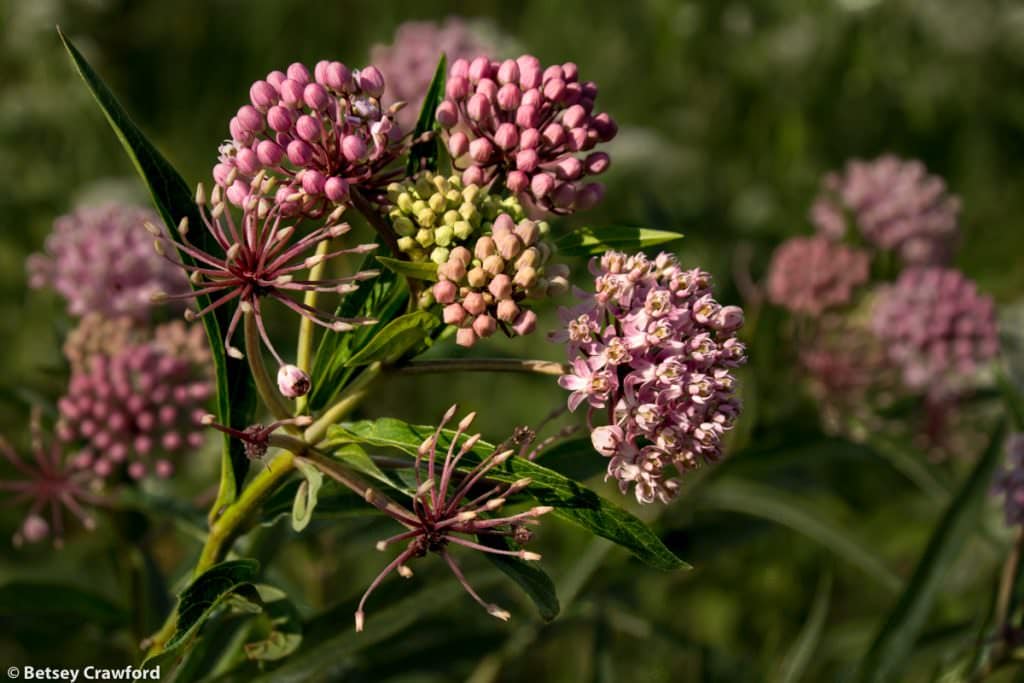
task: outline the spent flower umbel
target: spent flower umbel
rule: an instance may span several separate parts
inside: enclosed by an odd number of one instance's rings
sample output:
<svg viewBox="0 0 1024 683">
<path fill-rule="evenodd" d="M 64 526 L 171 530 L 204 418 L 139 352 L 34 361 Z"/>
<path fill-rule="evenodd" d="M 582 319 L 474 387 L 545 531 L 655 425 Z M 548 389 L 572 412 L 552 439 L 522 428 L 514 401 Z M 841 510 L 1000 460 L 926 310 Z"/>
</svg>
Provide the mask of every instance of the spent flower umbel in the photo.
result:
<svg viewBox="0 0 1024 683">
<path fill-rule="evenodd" d="M 592 150 L 600 143 L 612 140 L 618 129 L 610 115 L 593 111 L 598 90 L 594 81 L 580 81 L 577 65 L 569 62 L 544 68 L 536 57 L 526 54 L 514 60 L 494 61 L 485 56 L 452 61 L 446 85 L 446 99 L 437 107 L 436 120 L 446 132 L 447 148 L 457 168 L 461 168 L 464 184 L 487 185 L 495 181 L 546 210 L 562 214 L 589 208 L 601 200 L 605 191 L 601 183 L 584 183 L 586 177 L 601 174 L 610 166 L 608 154 Z"/>
<path fill-rule="evenodd" d="M 212 172 L 215 181 L 224 191 L 229 202 L 242 207 L 252 191 L 252 180 L 262 172 L 273 185 L 275 202 L 281 214 L 319 216 L 347 203 L 353 188 L 373 198 L 400 172 L 388 169 L 405 150 L 393 120 L 400 103 L 386 109 L 380 101 L 385 89 L 383 74 L 373 65 L 353 71 L 339 61 L 318 61 L 311 75 L 302 63 L 292 63 L 285 72 L 273 71 L 250 87 L 250 103 L 240 107 L 228 126 L 232 137 L 221 146 L 219 160 Z"/>
<path fill-rule="evenodd" d="M 568 405 L 573 411 L 586 403 L 595 450 L 609 459 L 608 476 L 617 479 L 624 494 L 632 485 L 638 502 L 669 501 L 678 492 L 679 482 L 666 475 L 670 467 L 681 473 L 720 458 L 724 433 L 732 427 L 740 409 L 732 370 L 746 362 L 746 352 L 736 335 L 744 320 L 741 308 L 721 305 L 712 296 L 710 275 L 698 269 L 684 270 L 670 253 L 662 253 L 652 261 L 641 253 L 632 256 L 611 250 L 590 263 L 596 286 L 593 294 L 580 292 L 584 301 L 574 308 L 560 311 L 566 329 L 552 335 L 552 340 L 567 343 L 571 372 L 559 378 L 559 385 L 571 392 Z M 594 421 L 603 416 L 608 424 L 595 426 Z"/>
<path fill-rule="evenodd" d="M 471 467 L 458 468 L 463 458 L 473 450 L 480 438 L 479 433 L 463 439 L 475 416 L 472 412 L 460 421 L 454 435 L 443 434 L 444 426 L 454 418 L 457 407 L 453 405 L 446 413 L 436 431 L 422 443 L 418 450 L 415 469 L 417 486 L 410 509 L 399 505 L 369 487 L 364 493 L 365 499 L 403 525 L 406 531 L 378 542 L 377 549 L 383 551 L 392 543 L 406 543 L 405 547 L 375 578 L 361 599 L 355 614 L 356 631 L 362 631 L 365 619 L 365 603 L 373 591 L 392 570 L 407 578 L 413 576 L 407 562 L 433 552 L 441 556 L 469 595 L 492 616 L 508 621 L 510 613 L 495 604 L 485 602 L 470 585 L 448 548 L 453 544 L 487 553 L 509 556 L 531 561 L 540 560 L 540 555 L 529 551 L 489 546 L 477 541 L 485 537 L 494 537 L 501 542 L 508 538 L 518 544 L 529 540 L 528 527 L 537 524 L 539 517 L 551 511 L 548 506 L 537 506 L 520 513 L 503 516 L 497 514 L 511 496 L 526 489 L 532 481 L 522 478 L 508 485 L 487 481 L 487 473 L 515 456 L 512 450 L 495 451 Z M 442 439 L 448 443 L 443 462 L 439 462 L 438 453 Z"/>
<path fill-rule="evenodd" d="M 876 295 L 873 312 L 872 330 L 884 346 L 888 359 L 900 369 L 903 382 L 910 388 L 937 395 L 955 391 L 998 354 L 999 346 L 994 302 L 991 298 L 978 292 L 975 283 L 956 270 L 937 267 L 918 267 L 905 270 L 894 284 L 880 288 Z"/>
<path fill-rule="evenodd" d="M 848 162 L 843 173 L 831 173 L 822 181 L 822 192 L 811 208 L 811 218 L 820 233 L 834 240 L 840 239 L 846 234 L 848 214 L 865 240 L 878 249 L 895 251 L 906 264 L 929 265 L 944 264 L 950 260 L 958 237 L 959 198 L 949 193 L 942 178 L 929 174 L 921 161 L 909 161 L 886 155 L 872 161 L 855 160 Z"/>
<path fill-rule="evenodd" d="M 364 254 L 374 250 L 377 245 L 368 244 L 317 252 L 318 245 L 346 234 L 351 229 L 348 224 L 338 222 L 343 209 L 339 207 L 326 217 L 325 225 L 301 235 L 296 231 L 297 221 L 284 219 L 279 207 L 255 191 L 245 199 L 237 224 L 232 209 L 223 201 L 219 186 L 213 190 L 209 207 L 201 185 L 196 196 L 204 224 L 223 253 L 214 254 L 204 251 L 189 241 L 187 218 L 178 227 L 181 242 L 173 242 L 152 226 L 158 249 L 167 258 L 190 273 L 190 279 L 195 286 L 193 291 L 171 295 L 159 293 L 156 300 L 192 299 L 207 294 L 213 301 L 199 312 L 186 311 L 186 318 L 192 320 L 211 313 L 223 305 L 233 303 L 236 307 L 225 332 L 225 349 L 231 357 L 242 358 L 244 354 L 231 342 L 243 315 L 252 315 L 263 343 L 280 366 L 287 365 L 271 342 L 263 321 L 262 302 L 272 298 L 312 322 L 336 332 L 346 331 L 369 321 L 343 318 L 316 309 L 292 297 L 308 291 L 336 293 L 343 296 L 358 288 L 358 283 L 377 275 L 377 271 L 361 271 L 349 276 L 330 279 L 313 279 L 302 274 L 317 265 L 345 254 Z M 184 263 L 171 254 L 175 247 L 191 258 L 193 263 Z M 254 190 L 266 181 L 261 172 L 253 180 Z"/>
<path fill-rule="evenodd" d="M 773 255 L 767 278 L 767 291 L 770 301 L 794 313 L 816 316 L 827 310 L 851 303 L 857 289 L 868 281 L 870 261 L 868 253 L 863 250 L 835 243 L 821 236 L 791 238 L 778 247 Z"/>
<path fill-rule="evenodd" d="M 150 209 L 118 204 L 108 204 L 103 206 L 83 207 L 56 220 L 51 234 L 47 239 L 44 253 L 31 255 L 27 262 L 30 286 L 36 288 L 51 287 L 66 299 L 69 313 L 75 316 L 84 316 L 93 313 L 109 318 L 127 317 L 137 320 L 148 320 L 152 306 L 151 297 L 154 292 L 181 288 L 186 285 L 182 273 L 153 252 L 150 238 L 142 228 L 145 223 L 155 224 L 160 222 Z"/>
<path fill-rule="evenodd" d="M 0 437 L 0 452 L 23 478 L 0 480 L 0 491 L 10 495 L 9 503 L 16 505 L 28 504 L 28 511 L 13 539 L 14 545 L 19 546 L 25 543 L 36 543 L 52 537 L 54 546 L 62 547 L 65 530 L 65 511 L 69 512 L 88 530 L 95 528 L 95 521 L 88 508 L 100 500 L 92 490 L 93 476 L 91 472 L 83 471 L 72 465 L 57 440 L 51 439 L 48 443 L 44 436 L 38 412 L 34 412 L 31 421 L 31 456 L 27 459 L 21 457 L 6 440 Z"/>
</svg>

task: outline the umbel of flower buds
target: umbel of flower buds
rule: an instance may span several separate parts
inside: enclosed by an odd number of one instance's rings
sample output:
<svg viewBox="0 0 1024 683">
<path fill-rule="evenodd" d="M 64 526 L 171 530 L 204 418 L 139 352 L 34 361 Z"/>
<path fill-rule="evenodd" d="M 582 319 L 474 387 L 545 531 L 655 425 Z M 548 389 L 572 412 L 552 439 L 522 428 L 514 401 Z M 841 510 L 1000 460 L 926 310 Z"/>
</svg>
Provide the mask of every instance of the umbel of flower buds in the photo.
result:
<svg viewBox="0 0 1024 683">
<path fill-rule="evenodd" d="M 713 299 L 710 275 L 698 269 L 683 270 L 671 254 L 661 253 L 656 259 L 610 251 L 591 263 L 596 288 L 575 309 L 560 311 L 566 327 L 551 338 L 567 344 L 572 373 L 560 377 L 559 385 L 571 392 L 568 404 L 573 411 L 586 402 L 595 450 L 609 458 L 608 475 L 618 480 L 623 493 L 632 486 L 638 502 L 668 501 L 678 492 L 679 482 L 665 475 L 671 469 L 684 472 L 721 457 L 723 433 L 731 429 L 740 409 L 732 370 L 746 362 L 745 348 L 735 335 L 743 323 L 743 312 L 736 306 L 722 306 Z M 606 416 L 608 425 L 593 427 L 594 419 Z"/>
<path fill-rule="evenodd" d="M 585 182 L 586 177 L 603 173 L 611 163 L 607 154 L 593 150 L 600 143 L 612 140 L 618 128 L 608 113 L 594 113 L 597 86 L 591 81 L 580 81 L 577 66 L 572 62 L 543 68 L 536 57 L 524 55 L 516 59 L 499 62 L 480 56 L 471 61 L 459 58 L 451 64 L 446 85 L 446 99 L 437 107 L 436 120 L 445 131 L 448 150 L 457 167 L 463 169 L 463 181 L 467 184 L 485 185 L 497 180 L 513 193 L 523 195 L 542 208 L 559 214 L 591 207 L 602 198 L 604 190 L 602 184 Z"/>
<path fill-rule="evenodd" d="M 152 308 L 151 297 L 154 292 L 183 288 L 186 284 L 182 273 L 152 252 L 150 238 L 142 228 L 145 223 L 159 223 L 156 216 L 150 209 L 116 204 L 80 208 L 56 220 L 51 235 L 47 238 L 45 253 L 31 255 L 27 262 L 30 287 L 52 287 L 67 300 L 69 314 L 83 316 L 93 313 L 109 318 L 126 317 L 139 321 L 148 319 Z"/>
<path fill-rule="evenodd" d="M 499 213 L 507 213 L 517 222 L 525 216 L 523 210 L 516 198 L 494 195 L 477 185 L 464 185 L 459 175 L 446 178 L 426 171 L 413 180 L 388 186 L 388 196 L 392 206 L 389 214 L 392 226 L 398 235 L 398 248 L 413 261 L 430 260 L 438 264 L 447 262 L 453 247 L 472 241 L 478 234 L 490 234 L 492 223 Z"/>
<path fill-rule="evenodd" d="M 895 284 L 883 288 L 877 293 L 873 313 L 873 330 L 885 349 L 888 359 L 900 369 L 904 383 L 909 387 L 937 395 L 956 390 L 978 370 L 998 354 L 999 344 L 994 302 L 991 298 L 978 292 L 975 283 L 956 270 L 936 267 L 920 267 L 905 270 Z"/>
<path fill-rule="evenodd" d="M 820 233 L 834 240 L 841 239 L 847 232 L 847 213 L 851 216 L 854 226 L 868 243 L 879 249 L 895 251 L 907 265 L 935 265 L 948 263 L 953 253 L 958 234 L 959 198 L 948 193 L 945 182 L 940 178 L 929 174 L 921 162 L 904 160 L 888 155 L 869 162 L 857 160 L 850 161 L 842 174 L 834 173 L 827 175 L 822 184 L 822 193 L 811 208 L 811 217 Z"/>
<path fill-rule="evenodd" d="M 221 146 L 219 160 L 213 170 L 213 177 L 231 203 L 241 207 L 251 192 L 251 180 L 262 171 L 277 189 L 273 198 L 283 215 L 305 214 L 317 217 L 348 201 L 351 188 L 373 196 L 395 175 L 386 170 L 404 151 L 392 119 L 401 102 L 386 110 L 380 102 L 385 89 L 383 74 L 373 65 L 354 71 L 340 62 L 319 61 L 311 74 L 303 64 L 293 63 L 284 71 L 271 71 L 265 79 L 254 82 L 249 91 L 250 103 L 240 107 L 228 126 L 232 138 Z"/>
<path fill-rule="evenodd" d="M 544 238 L 548 231 L 547 222 L 522 219 L 517 224 L 509 214 L 503 213 L 496 217 L 488 234 L 478 237 L 470 249 L 461 245 L 452 250 L 448 260 L 438 267 L 438 281 L 432 288 L 433 297 L 443 308 L 444 323 L 457 326 L 456 341 L 460 346 L 472 346 L 479 339 L 491 336 L 501 325 L 518 335 L 527 335 L 536 328 L 536 314 L 528 306 L 529 301 L 561 294 L 568 290 L 568 268 L 563 265 L 549 265 L 552 249 Z"/>
<path fill-rule="evenodd" d="M 772 303 L 783 307 L 794 313 L 816 316 L 827 310 L 851 303 L 856 289 L 868 282 L 870 261 L 868 253 L 860 249 L 833 242 L 821 236 L 791 238 L 778 247 L 773 255 L 768 274 L 767 286 L 768 296 Z"/>
</svg>

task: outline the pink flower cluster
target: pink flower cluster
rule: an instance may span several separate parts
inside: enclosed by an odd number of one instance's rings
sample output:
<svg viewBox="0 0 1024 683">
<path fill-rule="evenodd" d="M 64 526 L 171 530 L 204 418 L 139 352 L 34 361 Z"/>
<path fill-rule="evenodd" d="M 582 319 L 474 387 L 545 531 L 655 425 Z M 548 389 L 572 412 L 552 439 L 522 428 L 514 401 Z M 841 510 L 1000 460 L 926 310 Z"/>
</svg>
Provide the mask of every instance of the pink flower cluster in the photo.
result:
<svg viewBox="0 0 1024 683">
<path fill-rule="evenodd" d="M 768 274 L 767 289 L 769 301 L 794 313 L 816 316 L 829 309 L 845 305 L 852 301 L 855 290 L 869 280 L 870 257 L 865 251 L 833 242 L 823 237 L 792 237 L 777 248 L 773 255 Z"/>
<path fill-rule="evenodd" d="M 681 473 L 721 457 L 722 437 L 732 426 L 740 410 L 733 370 L 746 362 L 745 348 L 735 335 L 744 322 L 741 308 L 721 305 L 712 296 L 710 275 L 698 269 L 684 270 L 670 253 L 661 253 L 656 259 L 610 251 L 590 263 L 596 290 L 573 309 L 560 312 L 567 328 L 551 338 L 568 344 L 572 372 L 559 378 L 559 385 L 572 392 L 569 398 L 570 411 L 587 403 L 589 420 L 604 413 L 609 424 L 591 428 L 595 450 L 609 458 L 608 475 L 618 480 L 623 493 L 632 485 L 638 502 L 669 501 L 679 489 L 679 482 L 665 475 L 669 466 Z"/>
<path fill-rule="evenodd" d="M 442 53 L 446 55 L 449 62 L 459 59 L 470 59 L 475 56 L 489 51 L 490 46 L 476 34 L 465 20 L 459 17 L 449 17 L 442 23 L 427 21 L 410 21 L 400 24 L 390 45 L 378 44 L 371 48 L 371 61 L 379 67 L 388 85 L 388 104 L 401 101 L 408 104 L 396 113 L 396 121 L 403 132 L 411 132 L 415 126 L 424 98 L 432 80 Z"/>
<path fill-rule="evenodd" d="M 67 300 L 69 314 L 76 316 L 98 313 L 108 317 L 128 316 L 136 320 L 147 320 L 150 314 L 150 298 L 154 292 L 187 286 L 183 274 L 154 253 L 151 238 L 141 227 L 147 223 L 160 223 L 155 214 L 148 209 L 117 204 L 80 208 L 55 220 L 52 234 L 47 238 L 45 253 L 31 255 L 27 262 L 30 286 L 34 288 L 52 287 Z"/>
<path fill-rule="evenodd" d="M 1007 447 L 1007 467 L 998 472 L 995 478 L 993 488 L 994 492 L 1004 496 L 1004 512 L 1007 525 L 1012 526 L 1024 525 L 1024 433 L 1011 434 Z"/>
<path fill-rule="evenodd" d="M 812 206 L 811 218 L 821 234 L 835 240 L 841 239 L 847 231 L 846 213 L 850 213 L 856 226 L 867 241 L 878 249 L 896 251 L 906 264 L 929 265 L 948 263 L 958 237 L 959 198 L 948 193 L 945 182 L 939 176 L 929 175 L 922 162 L 902 160 L 889 154 L 869 162 L 854 160 L 847 163 L 844 174 L 832 173 L 825 177 L 821 194 Z"/>
<path fill-rule="evenodd" d="M 459 59 L 451 64 L 446 87 L 446 99 L 436 110 L 437 121 L 447 132 L 447 145 L 452 158 L 463 167 L 464 184 L 484 185 L 497 180 L 514 193 L 524 195 L 543 209 L 558 213 L 568 213 L 593 206 L 603 197 L 604 187 L 598 183 L 582 183 L 584 177 L 604 173 L 611 161 L 606 153 L 590 151 L 599 143 L 611 140 L 618 133 L 614 120 L 606 113 L 593 113 L 598 87 L 591 81 L 580 82 L 577 65 L 570 63 L 543 68 L 536 57 L 525 55 L 514 60 L 494 61 L 482 56 L 470 61 Z"/>
<path fill-rule="evenodd" d="M 954 388 L 956 381 L 974 372 L 997 355 L 999 348 L 994 301 L 978 292 L 975 284 L 956 270 L 936 267 L 920 267 L 905 270 L 894 284 L 879 289 L 873 312 L 873 331 L 885 348 L 889 360 L 900 369 L 904 383 L 911 388 L 927 390 L 931 393 L 941 393 Z"/>
<path fill-rule="evenodd" d="M 251 180 L 262 171 L 276 183 L 275 202 L 284 215 L 319 215 L 349 200 L 349 190 L 354 186 L 371 195 L 378 193 L 394 176 L 384 170 L 404 152 L 392 109 L 384 109 L 380 101 L 386 87 L 381 72 L 373 66 L 353 71 L 340 62 L 319 61 L 312 76 L 304 65 L 293 62 L 285 72 L 271 71 L 264 80 L 255 81 L 250 89 L 250 104 L 242 105 L 229 123 L 231 139 L 221 146 L 219 160 L 212 175 L 231 203 L 240 207 L 251 192 Z"/>
<path fill-rule="evenodd" d="M 92 355 L 84 365 L 73 370 L 67 395 L 59 401 L 58 436 L 66 443 L 80 447 L 72 460 L 77 468 L 91 471 L 100 478 L 111 478 L 124 470 L 131 478 L 138 479 L 152 473 L 164 479 L 174 473 L 171 458 L 200 447 L 205 442 L 201 421 L 214 390 L 206 362 L 198 366 L 187 353 L 176 353 L 158 336 L 147 343 L 132 342 L 113 352 Z"/>
</svg>

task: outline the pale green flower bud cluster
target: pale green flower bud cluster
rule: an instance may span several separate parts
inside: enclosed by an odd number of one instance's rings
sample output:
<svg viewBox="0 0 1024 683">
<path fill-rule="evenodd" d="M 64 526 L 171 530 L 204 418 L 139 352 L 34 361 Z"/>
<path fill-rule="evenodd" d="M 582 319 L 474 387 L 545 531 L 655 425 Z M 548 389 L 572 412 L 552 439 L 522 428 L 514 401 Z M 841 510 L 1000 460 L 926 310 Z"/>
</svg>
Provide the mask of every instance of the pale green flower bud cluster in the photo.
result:
<svg viewBox="0 0 1024 683">
<path fill-rule="evenodd" d="M 448 261 L 453 248 L 475 240 L 476 235 L 491 234 L 495 218 L 504 212 L 517 221 L 524 219 L 523 209 L 514 197 L 499 197 L 474 184 L 465 185 L 457 174 L 448 178 L 425 171 L 414 180 L 388 185 L 388 198 L 392 205 L 389 215 L 392 226 L 398 236 L 398 248 L 414 261 L 431 261 L 439 265 Z"/>
</svg>

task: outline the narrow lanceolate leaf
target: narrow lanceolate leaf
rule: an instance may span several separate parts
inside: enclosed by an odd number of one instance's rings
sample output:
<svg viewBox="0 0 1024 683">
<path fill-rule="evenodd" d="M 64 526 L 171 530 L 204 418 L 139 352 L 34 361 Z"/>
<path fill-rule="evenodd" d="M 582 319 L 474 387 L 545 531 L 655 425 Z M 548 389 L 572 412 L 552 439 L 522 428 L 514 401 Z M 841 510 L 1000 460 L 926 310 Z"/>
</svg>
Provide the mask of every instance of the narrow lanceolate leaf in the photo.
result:
<svg viewBox="0 0 1024 683">
<path fill-rule="evenodd" d="M 796 683 L 805 679 L 805 675 L 813 660 L 814 653 L 818 646 L 826 623 L 831 595 L 832 579 L 830 574 L 825 574 L 821 580 L 812 607 L 802 630 L 783 660 L 779 679 L 779 683 Z"/>
<path fill-rule="evenodd" d="M 489 472 L 488 477 L 494 480 L 509 483 L 528 477 L 533 481 L 527 492 L 543 505 L 555 507 L 553 514 L 572 522 L 597 535 L 607 538 L 624 547 L 640 559 L 653 567 L 664 570 L 688 568 L 687 564 L 672 553 L 642 521 L 617 505 L 603 498 L 582 484 L 526 459 L 515 457 Z M 396 419 L 385 418 L 334 426 L 329 432 L 329 441 L 334 445 L 350 442 L 393 448 L 415 457 L 418 446 L 435 431 L 433 427 L 411 425 Z M 461 469 L 470 468 L 495 449 L 493 445 L 480 441 L 464 459 Z M 445 430 L 441 436 L 438 447 L 447 448 L 453 433 Z"/>
<path fill-rule="evenodd" d="M 296 466 L 304 477 L 295 496 L 292 511 L 292 527 L 296 532 L 300 532 L 308 526 L 317 504 L 319 491 L 323 483 L 323 474 L 313 466 L 301 461 L 297 461 Z"/>
<path fill-rule="evenodd" d="M 634 251 L 665 244 L 681 239 L 683 234 L 669 231 L 635 227 L 616 226 L 599 228 L 584 227 L 557 239 L 556 244 L 559 254 L 567 256 L 591 256 L 601 254 L 609 250 Z"/>
<path fill-rule="evenodd" d="M 361 370 L 362 366 L 349 367 L 348 360 L 405 310 L 408 294 L 405 284 L 405 279 L 384 268 L 377 277 L 345 297 L 336 314 L 342 317 L 356 317 L 376 320 L 376 324 L 363 326 L 345 334 L 323 334 L 312 367 L 312 376 L 316 378 L 309 400 L 310 410 L 317 411 L 329 404 L 340 391 L 352 381 Z M 380 265 L 378 257 L 370 255 L 359 270 L 374 269 Z"/>
<path fill-rule="evenodd" d="M 235 592 L 245 587 L 251 587 L 259 568 L 259 563 L 254 560 L 228 560 L 215 565 L 198 577 L 181 593 L 176 611 L 176 630 L 160 653 L 149 659 L 144 665 L 174 661 L 181 655 L 203 624 L 217 609 L 225 604 Z"/>
<path fill-rule="evenodd" d="M 389 270 L 399 275 L 421 280 L 433 282 L 438 281 L 438 265 L 430 261 L 420 262 L 408 261 L 387 257 L 378 256 L 377 259 L 379 263 Z"/>
<path fill-rule="evenodd" d="M 274 661 L 282 659 L 293 653 L 302 642 L 302 630 L 301 617 L 294 605 L 288 598 L 287 594 L 275 587 L 264 584 L 256 584 L 255 589 L 260 602 L 261 612 L 252 630 L 261 635 L 261 639 L 248 641 L 244 647 L 246 655 L 249 659 L 260 661 Z"/>
<path fill-rule="evenodd" d="M 444 98 L 446 82 L 447 66 L 446 55 L 442 53 L 420 111 L 416 126 L 413 133 L 414 140 L 429 132 L 436 136 L 439 129 L 435 117 L 435 112 L 438 106 Z M 413 145 L 409 157 L 407 168 L 407 175 L 411 176 L 423 170 L 437 171 L 438 157 L 438 139 L 432 138 Z"/>
<path fill-rule="evenodd" d="M 416 311 L 396 318 L 384 327 L 350 358 L 346 364 L 350 368 L 379 361 L 384 364 L 393 363 L 426 340 L 441 323 L 435 314 L 425 311 Z"/>
<path fill-rule="evenodd" d="M 1002 420 L 993 431 L 988 445 L 968 479 L 953 499 L 931 536 L 924 553 L 899 600 L 886 619 L 862 662 L 859 674 L 859 681 L 877 682 L 898 680 L 940 592 L 945 576 L 960 555 L 961 551 L 971 534 L 977 530 L 979 517 L 995 471 L 1002 459 L 1006 424 Z"/>
<path fill-rule="evenodd" d="M 548 623 L 558 616 L 560 607 L 554 583 L 545 571 L 535 562 L 530 562 L 509 556 L 486 553 L 485 555 L 495 566 L 516 583 L 533 602 L 543 620 Z M 489 534 L 477 535 L 478 543 L 500 550 L 517 549 L 506 538 Z"/>
<path fill-rule="evenodd" d="M 202 223 L 190 188 L 173 167 L 136 126 L 101 79 L 63 32 L 57 31 L 76 69 L 91 92 L 152 195 L 153 200 L 172 237 L 178 239 L 177 226 L 182 219 L 188 219 L 198 248 L 216 254 L 219 249 L 209 232 L 200 228 Z M 244 362 L 226 356 L 223 348 L 222 321 L 216 315 L 205 315 L 202 319 L 212 352 L 217 389 L 217 413 L 219 421 L 241 429 L 250 423 L 256 396 L 250 374 Z M 236 499 L 249 465 L 240 441 L 230 439 L 225 433 L 221 477 L 221 485 L 215 510 Z M 209 304 L 209 296 L 197 297 L 197 305 L 202 308 Z M 192 264 L 192 257 L 179 250 L 178 255 L 186 263 Z"/>
<path fill-rule="evenodd" d="M 608 459 L 601 457 L 597 457 L 590 436 L 584 436 L 560 441 L 540 453 L 536 460 L 545 466 L 571 479 L 585 480 L 607 470 Z"/>
<path fill-rule="evenodd" d="M 834 521 L 813 506 L 809 501 L 795 502 L 792 495 L 756 484 L 734 479 L 719 479 L 706 488 L 700 496 L 701 503 L 706 506 L 757 517 L 788 527 L 814 540 L 861 570 L 884 588 L 895 593 L 900 589 L 901 580 L 877 558 L 873 551 Z"/>
</svg>

